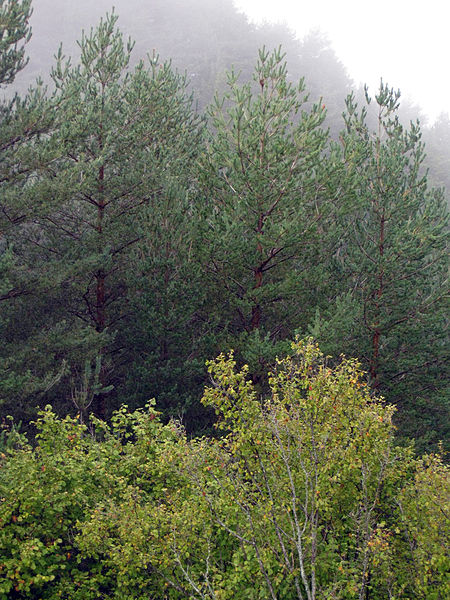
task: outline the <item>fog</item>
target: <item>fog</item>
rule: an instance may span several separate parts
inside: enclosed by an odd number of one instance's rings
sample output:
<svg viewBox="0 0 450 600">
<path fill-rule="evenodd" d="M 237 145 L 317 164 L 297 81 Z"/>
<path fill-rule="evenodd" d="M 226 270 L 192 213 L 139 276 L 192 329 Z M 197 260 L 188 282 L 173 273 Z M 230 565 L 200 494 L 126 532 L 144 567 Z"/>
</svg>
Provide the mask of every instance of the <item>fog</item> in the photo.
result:
<svg viewBox="0 0 450 600">
<path fill-rule="evenodd" d="M 133 56 L 135 62 L 149 54 L 156 52 L 162 60 L 171 60 L 174 68 L 186 73 L 199 111 L 212 100 L 215 90 L 222 90 L 226 80 L 225 72 L 233 66 L 241 72 L 242 80 L 249 79 L 260 47 L 265 44 L 269 49 L 281 45 L 286 54 L 290 79 L 296 80 L 304 76 L 312 100 L 323 99 L 327 107 L 328 119 L 327 123 L 336 138 L 342 125 L 341 117 L 345 98 L 353 88 L 361 96 L 363 83 L 369 83 L 374 94 L 381 76 L 389 85 L 402 90 L 401 118 L 405 122 L 420 119 L 431 154 L 442 153 L 445 140 L 449 138 L 449 121 L 445 113 L 438 118 L 438 106 L 445 107 L 448 97 L 439 87 L 444 85 L 445 78 L 436 79 L 436 92 L 427 91 L 436 101 L 425 106 L 426 93 L 417 98 L 411 95 L 412 85 L 403 89 L 401 82 L 407 82 L 410 74 L 416 83 L 426 76 L 435 76 L 440 61 L 426 52 L 438 52 L 445 39 L 436 23 L 436 35 L 430 37 L 431 14 L 417 16 L 413 11 L 401 12 L 402 2 L 397 2 L 387 15 L 384 0 L 375 14 L 365 5 L 357 9 L 354 0 L 344 1 L 340 4 L 326 0 L 321 3 L 321 8 L 308 8 L 282 0 L 278 4 L 248 0 L 80 0 L 75 3 L 69 0 L 34 0 L 32 22 L 33 36 L 27 47 L 28 64 L 5 93 L 23 92 L 39 77 L 48 82 L 55 54 L 61 42 L 66 56 L 77 57 L 77 42 L 83 29 L 89 31 L 114 6 L 120 29 L 136 42 Z M 433 162 L 439 166 L 440 175 L 433 180 L 439 185 L 447 183 L 449 159 L 446 155 Z M 426 81 L 414 89 L 431 88 Z M 423 23 L 422 36 L 417 28 Z"/>
<path fill-rule="evenodd" d="M 273 24 L 253 25 L 243 12 L 237 11 L 232 0 L 149 0 L 99 0 L 94 3 L 84 0 L 73 3 L 68 0 L 59 0 L 55 11 L 55 0 L 35 0 L 32 21 L 33 36 L 27 47 L 29 63 L 26 69 L 16 77 L 15 89 L 23 91 L 37 76 L 47 81 L 55 53 L 61 42 L 66 56 L 77 56 L 76 40 L 80 38 L 82 30 L 88 30 L 95 25 L 102 16 L 114 9 L 119 16 L 119 28 L 136 42 L 134 57 L 136 61 L 149 53 L 157 52 L 162 60 L 170 59 L 174 67 L 186 72 L 192 83 L 192 88 L 202 104 L 210 100 L 215 90 L 224 80 L 224 72 L 233 65 L 241 70 L 244 77 L 250 74 L 257 55 L 258 48 L 264 44 L 269 47 L 282 46 L 287 53 L 290 74 L 293 79 L 305 75 L 313 94 L 317 89 L 318 95 L 340 94 L 342 100 L 351 83 L 344 67 L 337 59 L 327 39 L 321 34 L 306 34 L 301 41 L 296 38 L 296 34 L 285 25 Z M 319 71 L 323 72 L 318 85 Z"/>
<path fill-rule="evenodd" d="M 344 62 L 351 76 L 358 84 L 367 83 L 372 88 L 376 88 L 381 77 L 397 88 L 412 102 L 418 102 L 431 124 L 440 113 L 449 111 L 450 84 L 447 77 L 442 76 L 444 59 L 450 54 L 450 44 L 448 36 L 448 7 L 442 0 L 430 0 L 423 8 L 416 3 L 405 0 L 379 0 L 376 4 L 354 0 L 323 0 L 319 3 L 308 3 L 280 0 L 275 3 L 268 0 L 236 0 L 236 4 L 243 9 L 256 22 L 266 19 L 287 21 L 300 37 L 312 28 L 320 28 L 331 40 L 338 57 Z"/>
<path fill-rule="evenodd" d="M 79 1 L 75 3 L 65 0 L 34 0 L 33 37 L 28 47 L 30 63 L 26 71 L 17 78 L 17 89 L 23 89 L 36 75 L 47 76 L 55 52 L 61 41 L 68 54 L 76 54 L 76 41 L 83 28 L 89 30 L 113 5 L 120 18 L 120 27 L 136 41 L 137 52 L 144 54 L 155 47 L 165 58 L 172 58 L 175 65 L 182 69 L 191 68 L 193 79 L 206 61 L 211 72 L 242 60 L 245 54 L 264 41 L 290 47 L 293 35 L 303 39 L 311 30 L 320 30 L 331 42 L 334 54 L 343 62 L 350 76 L 358 86 L 367 83 L 375 90 L 381 77 L 403 93 L 409 104 L 421 106 L 421 120 L 432 124 L 441 112 L 448 112 L 449 93 L 445 77 L 439 76 L 444 56 L 448 55 L 449 45 L 443 28 L 446 21 L 444 3 L 434 0 L 429 1 L 427 12 L 411 10 L 410 3 L 381 1 L 375 10 L 369 4 L 346 0 L 339 3 L 329 0 L 310 6 L 284 0 L 277 3 L 251 0 L 117 0 Z M 290 37 L 285 26 L 278 26 L 278 40 L 275 35 L 251 32 L 252 23 L 261 25 L 264 21 L 287 23 L 292 30 Z M 193 52 L 198 60 L 197 69 L 192 69 Z"/>
</svg>

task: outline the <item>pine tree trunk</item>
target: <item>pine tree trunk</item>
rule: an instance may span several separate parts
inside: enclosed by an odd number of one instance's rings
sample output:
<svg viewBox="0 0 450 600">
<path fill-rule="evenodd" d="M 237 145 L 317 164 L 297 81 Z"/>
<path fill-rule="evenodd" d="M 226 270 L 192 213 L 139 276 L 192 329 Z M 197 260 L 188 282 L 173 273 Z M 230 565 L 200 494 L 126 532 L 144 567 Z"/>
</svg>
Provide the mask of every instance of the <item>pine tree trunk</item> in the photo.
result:
<svg viewBox="0 0 450 600">
<path fill-rule="evenodd" d="M 96 329 L 100 334 L 106 329 L 106 274 L 105 269 L 99 268 L 96 273 Z M 105 206 L 106 206 L 104 195 L 104 164 L 99 167 L 98 180 L 98 186 L 99 196 L 97 208 L 97 225 L 98 241 L 99 251 L 102 247 L 103 226 Z M 104 419 L 106 415 L 106 399 L 104 394 L 98 394 L 95 399 L 96 412 L 100 418 Z M 100 348 L 101 366 L 99 377 L 99 382 L 102 387 L 106 385 L 106 376 L 104 360 L 104 348 Z M 102 148 L 102 139 L 100 135 L 99 143 Z"/>
<path fill-rule="evenodd" d="M 370 363 L 370 374 L 373 387 L 376 388 L 379 386 L 378 374 L 381 330 L 380 323 L 380 304 L 384 289 L 384 269 L 383 264 L 381 264 L 377 277 L 378 283 L 378 287 L 375 293 L 375 311 L 376 315 L 375 327 L 372 338 L 372 355 Z M 382 262 L 384 253 L 385 233 L 385 220 L 384 209 L 380 220 L 379 241 L 378 248 L 379 260 Z"/>
<path fill-rule="evenodd" d="M 257 251 L 260 256 L 260 263 L 254 270 L 254 284 L 253 289 L 257 290 L 262 287 L 263 281 L 263 248 L 261 242 L 258 240 L 257 247 Z M 259 300 L 256 300 L 252 308 L 251 325 L 251 330 L 257 329 L 260 327 L 262 314 L 262 309 Z M 257 232 L 258 236 L 263 234 L 264 220 L 263 215 L 260 215 L 258 221 Z"/>
<path fill-rule="evenodd" d="M 104 331 L 106 324 L 106 309 L 105 305 L 106 295 L 105 291 L 106 277 L 105 269 L 101 268 L 96 271 L 96 330 L 100 332 Z M 102 244 L 103 224 L 105 207 L 104 192 L 104 166 L 102 165 L 99 170 L 99 198 L 97 208 L 97 231 L 99 239 L 99 248 Z"/>
</svg>

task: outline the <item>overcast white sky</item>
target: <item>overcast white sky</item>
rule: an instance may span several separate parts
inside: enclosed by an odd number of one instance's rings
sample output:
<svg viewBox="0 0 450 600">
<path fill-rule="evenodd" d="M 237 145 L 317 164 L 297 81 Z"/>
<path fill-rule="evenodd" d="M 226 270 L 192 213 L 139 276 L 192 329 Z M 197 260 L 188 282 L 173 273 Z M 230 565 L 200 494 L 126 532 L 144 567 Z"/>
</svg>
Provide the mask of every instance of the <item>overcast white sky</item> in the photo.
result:
<svg viewBox="0 0 450 600">
<path fill-rule="evenodd" d="M 450 0 L 429 0 L 420 2 L 415 0 L 327 0 L 305 0 L 235 0 L 236 6 L 244 11 L 254 21 L 284 21 L 301 37 L 311 29 L 319 29 L 327 34 L 337 55 L 344 64 L 355 83 L 367 83 L 373 93 L 377 89 L 381 76 L 391 87 L 400 88 L 403 95 L 421 106 L 431 123 L 442 112 L 450 112 Z"/>
</svg>

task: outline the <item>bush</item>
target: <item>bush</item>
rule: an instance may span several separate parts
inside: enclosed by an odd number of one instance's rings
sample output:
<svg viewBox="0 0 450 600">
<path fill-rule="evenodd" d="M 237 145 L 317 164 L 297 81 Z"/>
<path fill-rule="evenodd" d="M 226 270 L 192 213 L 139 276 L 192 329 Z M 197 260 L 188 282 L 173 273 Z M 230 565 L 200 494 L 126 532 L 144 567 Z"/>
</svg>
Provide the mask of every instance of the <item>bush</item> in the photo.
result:
<svg viewBox="0 0 450 600">
<path fill-rule="evenodd" d="M 88 427 L 69 417 L 60 421 L 48 407 L 40 416 L 35 448 L 14 430 L 12 438 L 3 440 L 0 474 L 0 598 L 159 599 L 323 599 L 406 600 L 421 597 L 436 600 L 448 597 L 448 510 L 449 486 L 448 469 L 438 455 L 415 459 L 411 449 L 394 446 L 393 408 L 371 394 L 355 359 L 343 359 L 332 369 L 315 343 L 296 341 L 289 356 L 279 361 L 269 378 L 271 394 L 262 400 L 249 380 L 247 366 L 238 372 L 232 353 L 208 364 L 213 386 L 205 391 L 203 402 L 217 411 L 218 437 L 188 440 L 179 424 L 162 425 L 151 405 L 131 413 L 124 407 L 113 415 L 110 425 L 94 418 Z"/>
</svg>

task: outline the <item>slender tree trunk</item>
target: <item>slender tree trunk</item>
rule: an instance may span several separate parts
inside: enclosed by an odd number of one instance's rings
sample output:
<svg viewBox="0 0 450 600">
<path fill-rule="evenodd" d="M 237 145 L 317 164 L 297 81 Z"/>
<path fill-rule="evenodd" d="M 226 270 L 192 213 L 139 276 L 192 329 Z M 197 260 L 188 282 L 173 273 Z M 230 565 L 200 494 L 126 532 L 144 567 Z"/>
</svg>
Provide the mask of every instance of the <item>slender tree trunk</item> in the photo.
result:
<svg viewBox="0 0 450 600">
<path fill-rule="evenodd" d="M 100 334 L 106 329 L 106 270 L 101 266 L 95 274 L 96 284 L 96 329 Z M 98 190 L 97 221 L 96 228 L 98 236 L 98 250 L 100 253 L 103 249 L 103 241 L 104 215 L 106 206 L 105 193 L 105 168 L 103 163 L 99 168 L 98 175 Z M 105 394 L 97 394 L 95 401 L 97 415 L 104 420 L 106 414 L 106 399 Z M 105 349 L 101 347 L 100 351 L 101 365 L 99 377 L 99 383 L 101 387 L 106 386 L 106 368 L 104 360 L 104 353 Z M 99 144 L 99 151 L 102 152 L 103 148 L 103 122 L 101 121 L 99 126 L 100 132 L 98 140 Z M 102 111 L 103 109 L 103 100 L 102 102 Z"/>
<path fill-rule="evenodd" d="M 106 274 L 104 268 L 99 268 L 96 273 L 96 330 L 100 332 L 104 331 L 106 324 Z M 102 245 L 103 226 L 105 206 L 104 191 L 104 166 L 102 165 L 99 170 L 99 197 L 97 209 L 97 231 L 99 238 L 99 246 Z"/>
<path fill-rule="evenodd" d="M 257 247 L 257 251 L 260 257 L 260 263 L 254 270 L 254 282 L 253 289 L 257 290 L 262 287 L 263 281 L 263 248 L 261 242 L 258 240 Z M 262 314 L 262 308 L 259 300 L 255 299 L 252 309 L 251 322 L 250 330 L 258 329 L 260 326 Z M 257 232 L 258 236 L 263 234 L 264 219 L 262 214 L 260 215 L 258 221 Z"/>
<path fill-rule="evenodd" d="M 169 309 L 168 300 L 170 278 L 169 259 L 170 261 L 171 247 L 168 240 L 165 245 L 165 256 L 164 279 L 164 288 L 161 297 L 161 305 L 166 307 L 164 311 L 167 315 Z M 168 360 L 169 356 L 168 334 L 166 325 L 165 325 L 162 333 L 162 338 L 160 342 L 160 357 L 161 361 L 165 362 Z M 169 235 L 169 230 L 168 223 L 165 222 L 166 235 Z M 163 321 L 166 324 L 167 320 Z"/>
<path fill-rule="evenodd" d="M 376 389 L 379 385 L 378 377 L 380 340 L 381 335 L 380 310 L 380 306 L 384 288 L 384 268 L 383 263 L 385 232 L 385 212 L 379 203 L 380 215 L 379 237 L 378 244 L 378 254 L 379 268 L 377 276 L 378 287 L 374 294 L 375 300 L 375 318 L 374 329 L 372 339 L 372 356 L 370 361 L 369 370 L 372 381 L 372 385 Z M 378 118 L 378 134 L 376 150 L 377 179 L 378 189 L 376 199 L 376 205 L 384 192 L 383 175 L 380 160 L 380 147 L 383 128 L 382 129 L 381 111 Z"/>
<path fill-rule="evenodd" d="M 375 293 L 375 304 L 376 320 L 372 340 L 372 355 L 370 365 L 370 375 L 375 389 L 379 386 L 379 382 L 378 378 L 380 339 L 381 335 L 380 310 L 381 299 L 384 291 L 384 268 L 382 263 L 377 276 L 378 283 L 378 287 Z M 380 263 L 382 261 L 384 253 L 385 233 L 385 216 L 383 211 L 380 222 L 378 251 Z"/>
</svg>

